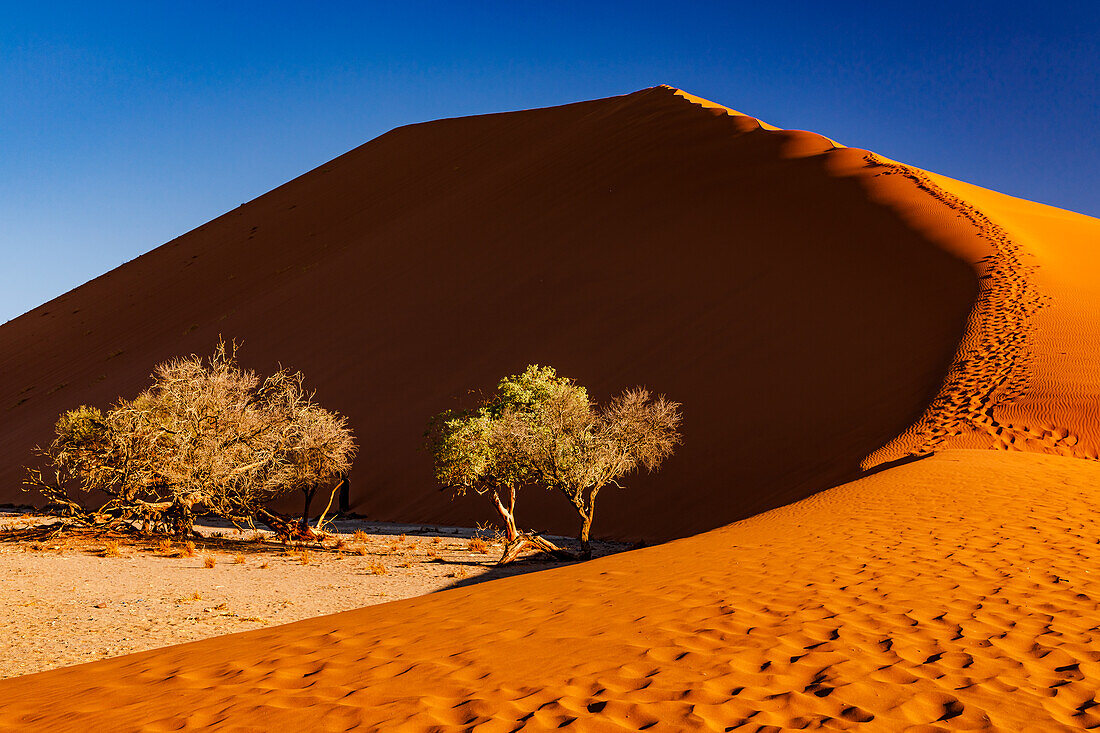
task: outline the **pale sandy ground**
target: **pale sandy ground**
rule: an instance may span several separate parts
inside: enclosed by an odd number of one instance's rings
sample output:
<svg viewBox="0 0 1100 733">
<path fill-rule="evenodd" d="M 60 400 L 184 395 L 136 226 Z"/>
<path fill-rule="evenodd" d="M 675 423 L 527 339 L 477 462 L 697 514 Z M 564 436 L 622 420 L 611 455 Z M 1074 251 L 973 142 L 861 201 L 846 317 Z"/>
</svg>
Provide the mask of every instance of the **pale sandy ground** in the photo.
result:
<svg viewBox="0 0 1100 733">
<path fill-rule="evenodd" d="M 450 587 L 567 564 L 526 560 L 499 569 L 494 564 L 502 549 L 499 542 L 482 551 L 470 549 L 471 529 L 340 521 L 329 547 L 342 537 L 349 547 L 343 552 L 312 548 L 306 565 L 296 549 L 285 555 L 278 543 L 233 545 L 240 536 L 231 528 L 208 522 L 198 527 L 205 534 L 224 533 L 222 546 L 198 545 L 195 557 L 170 557 L 149 544 L 121 545 L 119 557 L 102 557 L 103 541 L 0 544 L 0 635 L 5 649 L 0 658 L 0 679 L 224 634 L 288 622 L 435 592 Z M 4 512 L 0 516 L 0 528 L 50 520 Z M 626 547 L 615 543 L 595 543 L 595 554 L 603 555 Z M 370 533 L 365 542 L 354 539 L 356 529 Z M 203 566 L 207 554 L 217 559 L 213 569 Z M 571 540 L 555 538 L 559 545 L 568 546 Z M 361 546 L 368 554 L 356 554 Z"/>
</svg>

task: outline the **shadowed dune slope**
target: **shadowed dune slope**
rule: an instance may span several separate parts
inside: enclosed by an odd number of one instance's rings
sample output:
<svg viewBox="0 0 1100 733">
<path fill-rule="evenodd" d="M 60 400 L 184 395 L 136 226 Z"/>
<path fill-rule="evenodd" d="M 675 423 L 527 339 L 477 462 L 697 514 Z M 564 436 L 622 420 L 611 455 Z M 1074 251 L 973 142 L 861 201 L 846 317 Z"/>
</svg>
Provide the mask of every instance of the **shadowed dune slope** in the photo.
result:
<svg viewBox="0 0 1100 733">
<path fill-rule="evenodd" d="M 964 334 L 978 291 L 978 260 L 989 248 L 975 232 L 956 227 L 954 209 L 929 199 L 917 185 L 816 134 L 778 130 L 665 86 L 624 96 L 546 109 L 440 121 L 399 128 L 3 326 L 0 339 L 0 501 L 28 501 L 16 488 L 33 444 L 47 441 L 58 412 L 81 403 L 104 405 L 143 386 L 154 363 L 175 354 L 210 351 L 219 333 L 245 341 L 244 363 L 266 372 L 280 362 L 304 371 L 323 404 L 349 414 L 364 449 L 352 478 L 355 508 L 375 518 L 468 524 L 488 515 L 476 498 L 451 503 L 432 482 L 428 457 L 418 450 L 426 419 L 472 387 L 488 387 L 528 363 L 547 363 L 591 386 L 598 399 L 638 382 L 685 403 L 685 444 L 658 477 L 643 477 L 602 495 L 596 534 L 657 539 L 697 533 L 791 501 L 856 476 L 864 460 L 916 422 L 940 389 Z M 521 498 L 519 523 L 572 533 L 576 522 L 560 499 L 534 493 Z"/>
<path fill-rule="evenodd" d="M 0 726 L 7 730 L 165 730 L 378 729 L 546 730 L 580 719 L 581 730 L 745 730 L 809 728 L 888 730 L 986 729 L 1047 731 L 1099 726 L 1100 635 L 1094 627 L 1100 611 L 1100 464 L 1054 456 L 953 449 L 896 467 L 710 533 L 587 563 L 374 607 L 0 682 Z"/>
</svg>

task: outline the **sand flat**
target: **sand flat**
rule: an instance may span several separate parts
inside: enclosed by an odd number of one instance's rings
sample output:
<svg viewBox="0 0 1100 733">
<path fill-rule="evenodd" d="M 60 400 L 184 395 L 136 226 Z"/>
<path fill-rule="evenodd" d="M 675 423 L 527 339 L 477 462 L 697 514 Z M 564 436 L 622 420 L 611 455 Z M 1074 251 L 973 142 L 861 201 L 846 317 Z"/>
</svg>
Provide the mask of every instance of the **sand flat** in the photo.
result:
<svg viewBox="0 0 1100 733">
<path fill-rule="evenodd" d="M 270 730 L 273 725 L 336 731 L 353 725 L 389 729 L 542 730 L 575 720 L 588 730 L 759 730 L 759 726 L 855 728 L 869 721 L 873 730 L 991 729 L 1044 731 L 1096 726 L 1100 641 L 1095 626 L 1100 613 L 1100 464 L 1034 454 L 955 450 L 903 465 L 710 533 L 583 564 L 291 624 L 0 682 L 1 726 L 73 730 L 92 723 L 120 730 L 203 729 Z"/>
<path fill-rule="evenodd" d="M 246 630 L 272 626 L 513 575 L 561 566 L 562 562 L 534 556 L 506 566 L 496 566 L 504 545 L 491 537 L 471 545 L 471 529 L 378 524 L 343 519 L 329 527 L 333 531 L 322 545 L 280 545 L 269 532 L 259 532 L 262 542 L 253 541 L 254 533 L 238 534 L 224 523 L 199 522 L 198 529 L 209 541 L 197 539 L 194 556 L 181 553 L 179 543 L 161 549 L 157 538 L 132 538 L 114 542 L 114 551 L 105 557 L 105 538 L 75 536 L 47 542 L 0 543 L 0 637 L 4 642 L 4 654 L 0 658 L 0 679 Z M 0 512 L 0 529 L 50 520 Z M 601 542 L 593 544 L 597 556 L 624 549 L 623 545 Z M 573 539 L 554 538 L 561 547 L 580 549 Z M 207 558 L 213 558 L 214 567 L 206 567 Z"/>
</svg>

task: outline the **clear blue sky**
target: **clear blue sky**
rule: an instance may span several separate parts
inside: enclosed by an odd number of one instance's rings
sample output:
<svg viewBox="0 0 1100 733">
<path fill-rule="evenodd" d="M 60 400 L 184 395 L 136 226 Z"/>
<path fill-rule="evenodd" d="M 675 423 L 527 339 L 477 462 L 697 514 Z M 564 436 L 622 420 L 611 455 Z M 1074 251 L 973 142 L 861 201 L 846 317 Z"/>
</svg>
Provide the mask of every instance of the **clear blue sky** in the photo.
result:
<svg viewBox="0 0 1100 733">
<path fill-rule="evenodd" d="M 698 3 L 482 2 L 300 3 L 266 2 L 16 3 L 0 1 L 0 322 L 14 317 L 400 124 L 446 117 L 551 105 L 629 92 L 663 82 L 789 128 L 809 129 L 955 178 L 1100 217 L 1100 2 L 730 2 Z"/>
</svg>

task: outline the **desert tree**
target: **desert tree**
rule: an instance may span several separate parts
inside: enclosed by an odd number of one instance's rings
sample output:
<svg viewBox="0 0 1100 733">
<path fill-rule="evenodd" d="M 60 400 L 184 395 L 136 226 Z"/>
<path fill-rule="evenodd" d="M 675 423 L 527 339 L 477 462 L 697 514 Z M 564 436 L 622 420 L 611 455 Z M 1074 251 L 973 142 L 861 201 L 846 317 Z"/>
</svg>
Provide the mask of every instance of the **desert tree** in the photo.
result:
<svg viewBox="0 0 1100 733">
<path fill-rule="evenodd" d="M 587 390 L 570 379 L 558 376 L 551 371 L 542 377 L 542 397 L 521 423 L 522 431 L 515 443 L 523 449 L 523 461 L 535 482 L 564 494 L 578 513 L 581 521 L 579 538 L 584 556 L 591 556 L 590 536 L 599 492 L 609 484 L 623 489 L 620 479 L 639 469 L 655 472 L 680 443 L 681 406 L 661 396 L 654 397 L 644 388 L 628 389 L 601 408 L 590 399 Z"/>
<path fill-rule="evenodd" d="M 172 359 L 155 367 L 152 385 L 132 400 L 121 399 L 105 412 L 86 406 L 64 413 L 56 424 L 54 441 L 40 452 L 47 469 L 31 468 L 26 483 L 42 492 L 50 503 L 91 524 L 118 526 L 138 522 L 145 531 L 167 531 L 182 537 L 191 533 L 196 512 L 208 512 L 249 524 L 258 519 L 286 537 L 313 537 L 307 525 L 309 501 L 317 490 L 347 473 L 356 454 L 354 439 L 344 417 L 320 408 L 304 388 L 302 374 L 283 369 L 264 379 L 236 364 L 236 346 L 221 341 L 209 359 L 194 356 Z M 297 525 L 265 505 L 298 490 L 306 497 L 302 522 Z M 105 495 L 107 500 L 95 509 L 84 508 L 79 495 Z"/>
<path fill-rule="evenodd" d="M 473 493 L 487 498 L 498 515 L 506 542 L 501 564 L 515 560 L 526 546 L 531 546 L 564 558 L 567 554 L 548 540 L 534 533 L 520 530 L 516 520 L 517 492 L 532 483 L 533 475 L 522 441 L 528 433 L 526 424 L 546 394 L 539 375 L 546 371 L 530 366 L 523 375 L 508 377 L 500 382 L 495 392 L 478 400 L 478 404 L 471 409 L 445 411 L 431 419 L 426 436 L 427 447 L 433 458 L 436 479 L 457 496 Z"/>
</svg>

